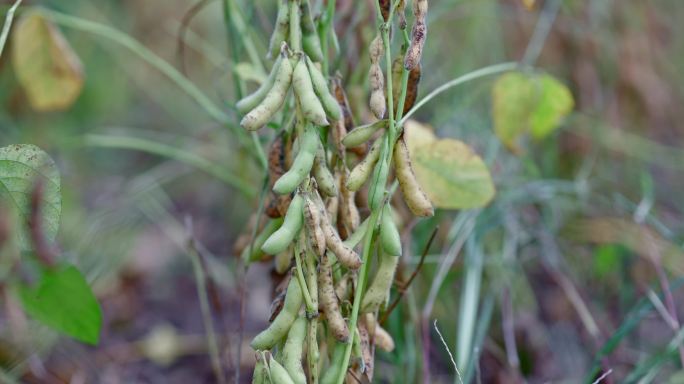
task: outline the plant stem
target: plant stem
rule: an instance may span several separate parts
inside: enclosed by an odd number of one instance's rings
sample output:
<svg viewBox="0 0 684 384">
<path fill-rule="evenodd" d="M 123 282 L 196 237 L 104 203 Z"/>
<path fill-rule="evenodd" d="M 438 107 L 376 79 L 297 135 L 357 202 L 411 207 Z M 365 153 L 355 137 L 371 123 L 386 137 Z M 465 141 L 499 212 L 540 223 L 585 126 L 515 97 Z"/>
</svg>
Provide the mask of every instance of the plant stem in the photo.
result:
<svg viewBox="0 0 684 384">
<path fill-rule="evenodd" d="M 350 320 L 349 327 L 352 337 L 346 345 L 345 352 L 337 382 L 337 384 L 342 384 L 346 376 L 347 368 L 351 355 L 354 339 L 356 336 L 356 330 L 361 302 L 362 294 L 365 285 L 370 263 L 370 255 L 374 229 L 376 225 L 382 207 L 382 203 L 378 208 L 371 212 L 368 225 L 368 229 L 365 235 L 362 256 L 362 266 L 359 274 Z"/>
<path fill-rule="evenodd" d="M 324 59 L 323 64 L 323 68 L 324 74 L 329 75 L 329 61 L 330 63 L 329 54 L 329 44 L 328 44 L 332 28 L 334 25 L 333 21 L 335 12 L 336 0 L 328 0 L 327 5 L 325 16 L 319 36 L 320 41 L 322 46 L 323 55 Z"/>
<path fill-rule="evenodd" d="M 403 125 L 417 110 L 441 93 L 455 86 L 483 77 L 510 71 L 514 70 L 519 67 L 519 62 L 506 62 L 482 68 L 479 69 L 458 77 L 442 85 L 431 92 L 414 105 L 412 109 L 399 121 L 399 125 Z"/>
<path fill-rule="evenodd" d="M 352 337 L 346 347 L 345 352 L 337 382 L 338 384 L 342 384 L 345 378 L 350 358 L 355 337 L 361 301 L 369 269 L 371 248 L 373 236 L 378 218 L 383 209 L 384 204 L 388 201 L 384 200 L 383 203 L 378 205 L 371 213 L 369 220 L 368 229 L 365 235 L 362 257 L 363 264 L 359 273 L 358 281 L 354 296 L 354 300 L 352 310 L 349 326 Z M 392 81 L 388 78 L 387 85 L 387 100 L 389 127 L 389 133 L 387 136 L 387 140 L 383 145 L 381 155 L 389 165 L 391 162 L 393 149 L 397 134 L 395 124 L 394 113 Z M 375 0 L 376 11 L 381 35 L 385 52 L 386 67 L 387 77 L 391 76 L 391 67 L 392 65 L 389 32 L 395 8 L 396 0 L 392 3 L 387 22 L 384 21 L 380 8 L 379 3 Z M 371 190 L 375 190 L 373 186 L 378 184 L 387 185 L 387 174 L 383 181 L 377 178 L 379 168 L 382 162 L 380 160 L 376 166 L 376 176 L 371 185 Z"/>
<path fill-rule="evenodd" d="M 19 6 L 23 0 L 17 0 L 11 7 L 8 11 L 5 18 L 5 22 L 2 31 L 0 35 L 0 58 L 7 40 L 12 23 L 16 10 Z"/>
<path fill-rule="evenodd" d="M 252 63 L 258 73 L 265 75 L 266 73 L 265 69 L 255 45 L 249 34 L 247 26 L 242 17 L 242 13 L 233 0 L 225 0 L 224 4 L 226 8 L 224 11 L 229 16 L 230 22 L 239 36 L 242 44 L 243 44 Z"/>
</svg>

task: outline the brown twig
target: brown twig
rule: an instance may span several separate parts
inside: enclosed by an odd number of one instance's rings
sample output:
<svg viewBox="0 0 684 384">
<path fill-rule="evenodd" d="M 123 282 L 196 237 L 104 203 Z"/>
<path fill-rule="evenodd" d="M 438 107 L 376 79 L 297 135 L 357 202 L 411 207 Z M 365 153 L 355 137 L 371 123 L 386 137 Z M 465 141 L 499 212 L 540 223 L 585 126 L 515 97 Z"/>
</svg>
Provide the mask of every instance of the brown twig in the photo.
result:
<svg viewBox="0 0 684 384">
<path fill-rule="evenodd" d="M 30 201 L 28 222 L 29 234 L 36 256 L 45 266 L 52 267 L 56 266 L 57 253 L 54 248 L 49 242 L 45 236 L 42 225 L 40 216 L 41 212 L 41 204 L 44 194 L 44 185 L 42 180 L 38 179 L 35 184 L 30 196 Z"/>
<path fill-rule="evenodd" d="M 192 6 L 183 16 L 179 30 L 177 40 L 176 54 L 180 63 L 181 72 L 187 76 L 187 71 L 185 63 L 185 35 L 189 24 L 192 19 L 207 5 L 214 0 L 200 0 Z"/>
<path fill-rule="evenodd" d="M 418 264 L 406 283 L 402 285 L 398 288 L 398 295 L 387 309 L 378 323 L 383 325 L 389 316 L 396 307 L 405 294 L 408 289 L 415 278 L 417 276 L 423 265 L 426 257 L 440 227 L 436 227 L 433 231 L 422 253 Z"/>
</svg>

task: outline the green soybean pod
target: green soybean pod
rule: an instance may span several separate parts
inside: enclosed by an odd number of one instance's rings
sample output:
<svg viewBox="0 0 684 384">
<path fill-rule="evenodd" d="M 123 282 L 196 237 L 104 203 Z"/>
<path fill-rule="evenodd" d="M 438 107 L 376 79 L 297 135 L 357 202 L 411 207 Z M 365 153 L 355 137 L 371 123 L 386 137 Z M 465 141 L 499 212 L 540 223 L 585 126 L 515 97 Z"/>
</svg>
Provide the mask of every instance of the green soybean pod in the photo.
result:
<svg viewBox="0 0 684 384">
<path fill-rule="evenodd" d="M 314 91 L 320 100 L 323 107 L 328 116 L 334 121 L 339 121 L 342 117 L 342 111 L 337 100 L 331 93 L 326 80 L 325 77 L 314 63 L 306 56 L 306 62 L 311 78 Z"/>
<path fill-rule="evenodd" d="M 272 86 L 262 101 L 248 113 L 243 118 L 240 123 L 242 127 L 250 131 L 255 131 L 263 127 L 282 106 L 287 96 L 293 75 L 293 68 L 283 49 L 281 52 L 282 59 Z"/>
<path fill-rule="evenodd" d="M 294 52 L 298 52 L 302 50 L 302 40 L 301 17 L 300 0 L 289 0 L 289 40 L 290 46 Z"/>
<path fill-rule="evenodd" d="M 385 182 L 389 173 L 389 161 L 385 158 L 379 160 L 379 162 L 376 167 L 376 171 L 373 176 L 373 183 L 370 188 L 368 196 L 370 208 L 375 209 L 382 203 L 386 189 Z"/>
<path fill-rule="evenodd" d="M 271 358 L 269 365 L 270 376 L 274 384 L 296 384 L 293 380 L 289 375 L 286 369 L 279 363 L 275 359 Z"/>
<path fill-rule="evenodd" d="M 380 231 L 381 243 L 385 252 L 392 256 L 401 256 L 402 252 L 402 247 L 400 235 L 392 216 L 392 210 L 389 203 L 384 206 L 380 226 Z"/>
<path fill-rule="evenodd" d="M 279 194 L 287 194 L 293 192 L 304 180 L 309 175 L 314 163 L 316 150 L 320 143 L 317 131 L 308 123 L 300 140 L 299 151 L 292 164 L 289 170 L 276 181 L 273 186 L 273 191 Z"/>
<path fill-rule="evenodd" d="M 349 148 L 358 146 L 366 142 L 378 131 L 387 128 L 389 121 L 386 119 L 382 119 L 370 124 L 359 126 L 355 128 L 344 136 L 342 139 L 342 143 L 345 147 Z"/>
<path fill-rule="evenodd" d="M 294 256 L 294 250 L 291 244 L 286 250 L 276 255 L 274 259 L 275 269 L 276 273 L 280 274 L 284 274 L 289 270 L 293 256 Z"/>
<path fill-rule="evenodd" d="M 381 138 L 374 142 L 366 156 L 366 157 L 355 166 L 350 173 L 346 181 L 346 188 L 351 191 L 358 191 L 368 179 L 380 157 L 381 147 L 384 140 Z"/>
<path fill-rule="evenodd" d="M 241 257 L 246 264 L 260 260 L 265 255 L 261 248 L 267 239 L 283 224 L 283 218 L 278 218 L 270 221 L 255 238 L 250 250 L 250 245 L 247 245 L 242 252 Z"/>
<path fill-rule="evenodd" d="M 236 103 L 236 107 L 240 113 L 245 114 L 257 106 L 266 96 L 269 91 L 273 86 L 280 66 L 283 59 L 282 55 L 277 55 L 277 58 L 268 77 L 255 92 L 243 98 Z"/>
<path fill-rule="evenodd" d="M 258 334 L 250 343 L 253 349 L 258 350 L 267 350 L 272 348 L 285 337 L 298 315 L 299 310 L 303 303 L 303 297 L 302 290 L 296 277 L 292 275 L 288 285 L 284 302 L 282 309 L 267 329 Z"/>
<path fill-rule="evenodd" d="M 328 168 L 325 156 L 325 152 L 321 144 L 319 146 L 315 156 L 313 168 L 313 174 L 319 189 L 325 196 L 330 197 L 337 196 L 338 192 L 334 177 Z"/>
<path fill-rule="evenodd" d="M 330 363 L 330 365 L 321 379 L 320 384 L 335 384 L 339 374 L 342 369 L 346 370 L 347 367 L 340 367 L 343 363 L 346 346 L 346 343 L 336 343 Z"/>
<path fill-rule="evenodd" d="M 306 376 L 302 365 L 303 351 L 303 347 L 305 340 L 307 325 L 307 321 L 305 317 L 299 316 L 292 325 L 288 333 L 282 352 L 282 364 L 295 384 L 306 384 Z"/>
<path fill-rule="evenodd" d="M 310 2 L 309 0 L 301 0 L 301 20 L 303 51 L 316 61 L 320 62 L 324 59 L 320 41 L 312 16 Z"/>
<path fill-rule="evenodd" d="M 266 372 L 266 368 L 264 363 L 262 359 L 258 359 L 256 364 L 255 365 L 252 380 L 252 384 L 262 384 L 267 383 Z"/>
<path fill-rule="evenodd" d="M 303 224 L 303 199 L 298 193 L 292 200 L 286 214 L 282 224 L 279 229 L 272 234 L 264 243 L 261 248 L 266 254 L 276 255 L 286 250 L 287 248 L 301 229 Z"/>
<path fill-rule="evenodd" d="M 300 53 L 298 62 L 296 65 L 293 74 L 293 84 L 294 92 L 298 100 L 305 118 L 309 121 L 319 126 L 325 126 L 329 125 L 325 111 L 314 90 L 311 77 L 308 69 L 304 55 Z"/>
<path fill-rule="evenodd" d="M 394 280 L 394 276 L 399 259 L 399 257 L 389 255 L 384 252 L 380 252 L 380 260 L 379 265 L 373 280 L 364 295 L 361 306 L 362 313 L 372 313 L 378 310 L 387 300 L 389 298 L 390 290 Z"/>
<path fill-rule="evenodd" d="M 288 0 L 278 0 L 278 10 L 276 20 L 276 24 L 269 43 L 269 56 L 272 57 L 278 55 L 282 44 L 287 38 L 289 30 L 289 13 Z"/>
</svg>

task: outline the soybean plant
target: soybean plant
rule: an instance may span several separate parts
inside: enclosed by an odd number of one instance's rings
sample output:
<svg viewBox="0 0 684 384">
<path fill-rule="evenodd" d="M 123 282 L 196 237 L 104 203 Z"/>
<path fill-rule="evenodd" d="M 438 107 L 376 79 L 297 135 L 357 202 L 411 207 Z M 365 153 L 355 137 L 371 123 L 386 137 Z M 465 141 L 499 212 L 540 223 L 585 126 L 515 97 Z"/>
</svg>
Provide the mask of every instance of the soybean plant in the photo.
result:
<svg viewBox="0 0 684 384">
<path fill-rule="evenodd" d="M 272 121 L 280 121 L 279 131 L 268 153 L 270 200 L 264 210 L 268 220 L 250 245 L 241 239 L 239 249 L 245 263 L 260 261 L 272 255 L 277 273 L 286 273 L 289 280 L 283 304 L 274 314 L 271 324 L 250 342 L 258 356 L 253 383 L 318 383 L 341 383 L 363 377 L 372 382 L 375 347 L 390 351 L 395 347 L 392 336 L 378 324 L 377 319 L 387 303 L 402 247 L 397 216 L 389 202 L 393 188 L 388 189 L 388 183 L 395 177 L 408 208 L 415 216 L 433 216 L 433 207 L 414 175 L 408 151 L 399 122 L 415 101 L 420 73 L 420 61 L 426 35 L 427 0 L 413 0 L 414 22 L 409 42 L 403 0 L 374 2 L 378 23 L 377 35 L 369 44 L 369 85 L 368 106 L 376 120 L 357 126 L 340 76 L 326 73 L 334 58 L 328 48 L 334 6 L 321 18 L 314 18 L 309 0 L 277 0 L 278 10 L 267 56 L 274 60 L 269 76 L 258 89 L 238 102 L 235 107 L 243 116 L 241 126 L 250 131 L 257 131 Z M 389 29 L 398 27 L 406 40 L 400 56 L 392 59 Z M 366 289 L 373 255 L 377 255 L 377 266 Z"/>
</svg>

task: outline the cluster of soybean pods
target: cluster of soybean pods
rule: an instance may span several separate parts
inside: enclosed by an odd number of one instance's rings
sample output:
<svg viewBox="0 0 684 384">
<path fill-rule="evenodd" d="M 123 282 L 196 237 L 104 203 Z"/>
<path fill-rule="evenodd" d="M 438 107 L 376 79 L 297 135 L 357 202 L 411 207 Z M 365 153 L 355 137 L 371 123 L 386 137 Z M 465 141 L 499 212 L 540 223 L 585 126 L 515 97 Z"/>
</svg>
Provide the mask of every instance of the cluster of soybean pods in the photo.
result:
<svg viewBox="0 0 684 384">
<path fill-rule="evenodd" d="M 256 91 L 239 101 L 235 106 L 244 115 L 240 125 L 251 132 L 266 126 L 281 110 L 287 117 L 269 151 L 269 178 L 271 191 L 265 211 L 268 220 L 256 219 L 236 243 L 236 249 L 246 263 L 274 258 L 276 271 L 287 276 L 273 305 L 270 325 L 251 341 L 257 360 L 253 375 L 253 383 L 336 383 L 341 376 L 350 382 L 358 382 L 361 377 L 372 380 L 375 347 L 390 351 L 394 348 L 394 340 L 376 321 L 378 313 L 387 303 L 402 247 L 396 215 L 388 201 L 387 184 L 391 165 L 408 209 L 417 216 L 433 216 L 433 207 L 415 178 L 403 134 L 390 135 L 384 74 L 380 65 L 383 53 L 383 40 L 379 34 L 370 45 L 370 109 L 378 120 L 355 128 L 350 107 L 339 76 L 328 79 L 321 69 L 323 54 L 309 0 L 278 0 L 277 18 L 269 49 L 269 56 L 274 62 L 269 76 Z M 428 0 L 413 0 L 414 22 L 410 44 L 404 48 L 403 62 L 412 79 L 408 89 L 415 101 L 415 90 L 420 74 L 420 58 L 426 33 L 425 20 Z M 360 245 L 372 247 L 378 258 L 374 274 L 360 301 L 358 323 L 351 329 L 349 320 L 360 268 L 373 259 L 362 260 L 357 250 Z M 396 13 L 401 14 L 400 28 L 405 28 L 404 0 L 394 1 Z M 377 212 L 377 220 L 360 219 L 368 210 Z M 373 231 L 372 243 L 361 244 L 369 231 Z M 384 14 L 390 2 L 379 0 Z M 258 226 L 258 234 L 252 239 L 253 225 Z M 351 358 L 344 353 L 351 343 Z M 382 153 L 392 147 L 393 153 Z"/>
</svg>

